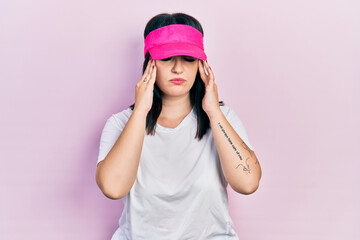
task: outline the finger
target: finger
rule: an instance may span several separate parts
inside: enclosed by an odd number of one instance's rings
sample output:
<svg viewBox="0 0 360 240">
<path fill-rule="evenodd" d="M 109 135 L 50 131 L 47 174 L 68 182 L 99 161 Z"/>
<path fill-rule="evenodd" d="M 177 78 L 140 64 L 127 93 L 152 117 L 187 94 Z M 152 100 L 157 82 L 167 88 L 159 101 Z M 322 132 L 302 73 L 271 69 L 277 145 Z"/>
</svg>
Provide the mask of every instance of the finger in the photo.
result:
<svg viewBox="0 0 360 240">
<path fill-rule="evenodd" d="M 146 82 L 149 78 L 149 73 L 150 67 L 152 63 L 151 64 L 151 60 L 149 60 L 147 64 L 147 66 L 142 76 L 138 82 L 137 85 L 142 84 L 144 82 Z M 145 79 L 146 81 L 144 81 Z"/>
<path fill-rule="evenodd" d="M 146 68 L 144 72 L 144 74 L 148 74 L 147 75 L 149 74 L 152 63 L 152 60 L 149 60 Z"/>
<path fill-rule="evenodd" d="M 151 77 L 151 76 L 153 69 L 154 63 L 155 65 L 154 61 L 152 61 L 149 67 L 148 74 L 148 79 L 152 78 Z"/>
<path fill-rule="evenodd" d="M 211 81 L 215 81 L 214 75 L 212 70 L 208 62 L 206 60 L 205 62 L 205 66 L 208 73 L 208 75 Z"/>
<path fill-rule="evenodd" d="M 152 67 L 152 72 L 150 77 L 149 84 L 154 85 L 154 84 L 156 80 L 157 66 L 156 68 L 155 62 Z"/>
<path fill-rule="evenodd" d="M 207 83 L 207 76 L 205 72 L 204 67 L 202 60 L 199 59 L 199 71 L 201 78 L 206 86 Z"/>
<path fill-rule="evenodd" d="M 150 66 L 149 71 L 147 78 L 147 82 L 149 82 L 151 80 L 154 67 L 155 63 L 154 61 L 153 61 Z"/>
<path fill-rule="evenodd" d="M 151 78 L 147 75 L 143 75 L 140 79 L 138 83 L 136 85 L 137 88 L 141 87 L 144 83 L 149 82 L 147 81 Z"/>
</svg>

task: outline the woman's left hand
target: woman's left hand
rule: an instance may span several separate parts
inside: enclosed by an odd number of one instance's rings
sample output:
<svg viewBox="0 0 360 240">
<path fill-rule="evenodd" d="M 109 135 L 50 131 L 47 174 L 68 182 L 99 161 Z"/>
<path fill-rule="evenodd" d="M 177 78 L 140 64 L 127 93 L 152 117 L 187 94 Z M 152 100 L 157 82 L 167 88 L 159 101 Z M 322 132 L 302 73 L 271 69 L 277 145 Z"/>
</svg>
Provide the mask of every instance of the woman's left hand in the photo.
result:
<svg viewBox="0 0 360 240">
<path fill-rule="evenodd" d="M 214 114 L 215 114 L 222 110 L 220 110 L 219 103 L 217 86 L 215 83 L 214 75 L 207 61 L 198 60 L 199 62 L 199 70 L 201 78 L 203 81 L 205 85 L 205 94 L 202 102 L 202 106 L 204 110 L 207 114 L 209 118 Z M 206 69 L 206 73 L 204 69 L 204 67 Z"/>
</svg>

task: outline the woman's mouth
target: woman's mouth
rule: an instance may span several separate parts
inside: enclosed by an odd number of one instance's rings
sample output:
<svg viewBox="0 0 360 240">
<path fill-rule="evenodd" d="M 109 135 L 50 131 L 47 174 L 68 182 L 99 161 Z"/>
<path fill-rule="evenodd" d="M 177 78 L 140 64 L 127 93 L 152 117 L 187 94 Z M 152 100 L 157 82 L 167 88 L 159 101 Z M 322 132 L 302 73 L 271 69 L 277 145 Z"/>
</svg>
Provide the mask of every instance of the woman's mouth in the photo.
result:
<svg viewBox="0 0 360 240">
<path fill-rule="evenodd" d="M 185 80 L 181 78 L 176 78 L 169 80 L 173 83 L 178 85 L 183 83 L 184 81 L 185 83 Z"/>
</svg>

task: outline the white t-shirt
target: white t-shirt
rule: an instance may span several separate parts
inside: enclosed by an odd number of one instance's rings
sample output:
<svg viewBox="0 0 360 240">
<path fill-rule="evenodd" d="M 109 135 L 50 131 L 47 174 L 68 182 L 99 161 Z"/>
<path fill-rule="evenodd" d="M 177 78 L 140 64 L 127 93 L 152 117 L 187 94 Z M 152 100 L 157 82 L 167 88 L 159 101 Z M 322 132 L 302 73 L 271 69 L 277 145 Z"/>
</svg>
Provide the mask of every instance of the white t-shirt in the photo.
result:
<svg viewBox="0 0 360 240">
<path fill-rule="evenodd" d="M 112 240 L 170 240 L 233 239 L 238 239 L 233 227 L 233 223 L 229 215 L 228 208 L 227 184 L 222 171 L 219 157 L 216 148 L 211 129 L 209 129 L 200 142 L 195 137 L 197 126 L 196 115 L 192 110 L 176 128 L 166 128 L 157 124 L 155 136 L 145 134 L 136 180 L 129 193 L 121 199 L 124 204 L 123 212 L 119 220 L 119 227 L 113 235 Z M 120 135 L 133 110 L 129 108 L 111 116 L 107 121 L 102 133 L 98 159 L 98 163 L 104 159 Z M 226 106 L 221 106 L 222 111 L 229 122 L 248 147 L 253 150 L 249 142 L 244 126 L 233 110 Z"/>
</svg>

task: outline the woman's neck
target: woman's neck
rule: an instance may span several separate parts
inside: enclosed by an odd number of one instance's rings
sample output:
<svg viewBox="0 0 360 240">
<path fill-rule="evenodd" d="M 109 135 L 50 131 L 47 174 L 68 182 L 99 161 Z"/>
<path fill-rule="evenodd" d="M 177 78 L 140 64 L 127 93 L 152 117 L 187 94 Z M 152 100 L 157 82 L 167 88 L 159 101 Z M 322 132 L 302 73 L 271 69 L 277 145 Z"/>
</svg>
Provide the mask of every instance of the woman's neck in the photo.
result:
<svg viewBox="0 0 360 240">
<path fill-rule="evenodd" d="M 178 97 L 163 97 L 162 100 L 162 109 L 159 117 L 160 119 L 173 120 L 177 120 L 180 118 L 184 119 L 183 118 L 189 114 L 192 109 L 192 107 L 190 101 L 190 96 L 189 94 L 184 96 Z"/>
</svg>

